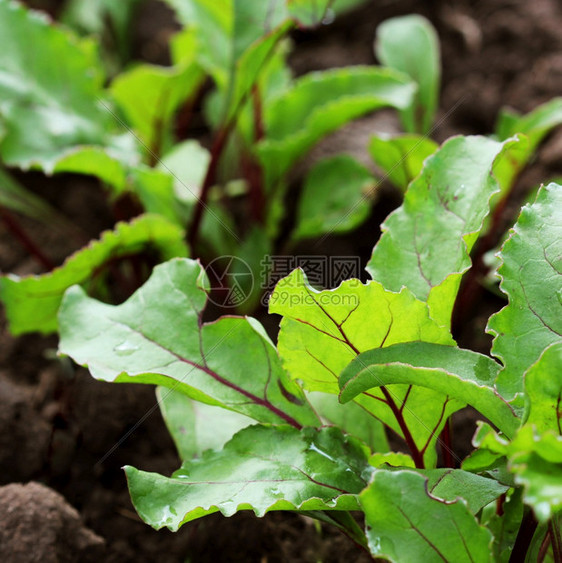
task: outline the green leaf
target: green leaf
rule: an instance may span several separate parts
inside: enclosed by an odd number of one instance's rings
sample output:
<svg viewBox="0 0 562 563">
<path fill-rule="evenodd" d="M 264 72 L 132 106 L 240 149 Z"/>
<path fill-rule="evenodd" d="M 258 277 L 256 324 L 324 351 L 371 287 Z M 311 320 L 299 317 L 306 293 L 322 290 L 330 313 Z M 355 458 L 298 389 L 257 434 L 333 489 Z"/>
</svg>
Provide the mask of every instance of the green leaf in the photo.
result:
<svg viewBox="0 0 562 563">
<path fill-rule="evenodd" d="M 427 490 L 430 495 L 445 501 L 453 501 L 459 498 L 464 499 L 470 512 L 476 515 L 480 510 L 506 492 L 510 487 L 492 479 L 459 469 L 440 468 L 427 470 L 416 470 L 428 479 Z"/>
<path fill-rule="evenodd" d="M 301 25 L 305 27 L 311 27 L 316 25 L 321 22 L 324 18 L 327 10 L 333 2 L 333 0 L 286 0 L 288 10 L 290 15 Z"/>
<path fill-rule="evenodd" d="M 231 411 L 227 411 L 218 407 L 194 401 L 184 394 L 171 388 L 157 387 L 156 392 L 160 409 L 167 427 L 173 439 L 181 459 L 186 460 L 201 456 L 203 452 L 209 449 L 221 449 L 226 442 L 230 440 L 235 433 L 253 423 L 252 419 Z"/>
<path fill-rule="evenodd" d="M 374 453 L 369 459 L 370 465 L 377 468 L 383 465 L 394 467 L 408 467 L 414 469 L 415 465 L 414 461 L 410 455 L 400 452 L 387 452 L 385 453 Z"/>
<path fill-rule="evenodd" d="M 361 224 L 368 216 L 370 208 L 369 201 L 366 196 L 374 188 L 375 180 L 370 172 L 349 155 L 340 155 L 331 158 L 319 161 L 309 172 L 304 183 L 297 213 L 297 223 L 293 235 L 293 239 L 301 239 L 319 236 L 325 233 L 340 233 L 349 231 Z"/>
<path fill-rule="evenodd" d="M 50 169 L 63 150 L 81 144 L 111 145 L 116 125 L 112 116 L 103 105 L 103 78 L 94 45 L 91 41 L 77 39 L 74 35 L 50 23 L 44 15 L 26 10 L 19 3 L 2 0 L 0 4 L 0 31 L 3 47 L 0 53 L 0 116 L 6 134 L 0 142 L 0 154 L 7 165 L 25 168 L 37 165 Z"/>
<path fill-rule="evenodd" d="M 129 188 L 138 198 L 147 212 L 157 214 L 164 217 L 169 221 L 182 226 L 186 224 L 187 214 L 176 194 L 174 179 L 173 175 L 167 171 L 142 165 L 129 170 Z"/>
<path fill-rule="evenodd" d="M 317 424 L 318 420 L 308 404 L 301 389 L 287 377 L 281 366 L 275 348 L 258 322 L 250 317 L 224 317 L 212 323 L 203 323 L 201 319 L 207 299 L 208 280 L 201 265 L 194 260 L 176 259 L 156 267 L 148 281 L 123 304 L 116 306 L 106 305 L 88 297 L 77 286 L 67 291 L 60 312 L 60 351 L 82 365 L 87 365 L 95 378 L 107 381 L 148 383 L 166 386 L 185 393 L 193 399 L 232 410 L 251 417 L 261 422 L 288 423 L 296 426 Z"/>
<path fill-rule="evenodd" d="M 440 84 L 440 54 L 438 37 L 431 23 L 424 17 L 417 15 L 410 15 L 388 19 L 377 28 L 375 47 L 375 54 L 384 65 L 405 73 L 418 85 L 418 91 L 412 104 L 400 113 L 406 132 L 426 134 L 430 131 L 438 105 L 438 100 Z"/>
<path fill-rule="evenodd" d="M 385 107 L 392 107 L 402 109 L 408 106 L 414 93 L 414 86 L 404 76 L 389 69 L 357 66 L 311 73 L 295 81 L 293 87 L 275 99 L 264 108 L 264 122 L 267 138 L 258 144 L 257 151 L 261 161 L 268 173 L 268 186 L 277 180 L 320 139 L 350 121 L 372 111 Z"/>
<path fill-rule="evenodd" d="M 366 268 L 372 277 L 389 290 L 398 291 L 405 285 L 418 299 L 428 302 L 433 318 L 444 326 L 449 326 L 451 313 L 462 275 L 471 265 L 469 253 L 477 239 L 488 211 L 490 197 L 499 190 L 492 174 L 495 164 L 515 142 L 509 140 L 502 144 L 483 137 L 464 137 L 458 136 L 449 140 L 432 156 L 427 159 L 421 174 L 411 183 L 405 196 L 403 205 L 390 215 L 381 226 L 383 233 Z"/>
<path fill-rule="evenodd" d="M 489 419 L 506 435 L 513 436 L 521 422 L 518 412 L 497 393 L 494 385 L 500 366 L 488 357 L 468 350 L 426 342 L 409 342 L 367 351 L 356 357 L 342 372 L 340 378 L 341 393 L 340 400 L 346 402 L 354 398 L 359 394 L 384 385 L 395 384 L 404 384 L 427 387 L 469 404 Z"/>
<path fill-rule="evenodd" d="M 218 452 L 208 451 L 199 459 L 187 462 L 170 479 L 154 473 L 141 472 L 131 467 L 125 467 L 133 504 L 143 520 L 158 530 L 165 526 L 174 532 L 184 523 L 218 511 L 228 517 L 240 510 L 252 510 L 259 517 L 272 510 L 355 510 L 359 508 L 356 495 L 365 487 L 370 471 L 367 462 L 368 449 L 358 441 L 343 434 L 337 428 L 306 428 L 300 431 L 287 426 L 265 426 L 257 425 L 242 430 Z"/>
<path fill-rule="evenodd" d="M 405 191 L 411 181 L 418 176 L 422 169 L 425 159 L 438 149 L 438 145 L 429 138 L 416 135 L 403 135 L 391 137 L 381 135 L 372 137 L 369 146 L 369 152 L 375 164 L 381 168 L 390 182 L 400 189 Z"/>
<path fill-rule="evenodd" d="M 130 125 L 139 136 L 150 158 L 154 159 L 166 150 L 171 143 L 171 123 L 177 108 L 195 94 L 203 81 L 203 73 L 197 64 L 188 61 L 175 67 L 162 67 L 146 64 L 140 65 L 127 72 L 121 74 L 112 82 L 110 91 L 117 104 L 124 113 Z"/>
<path fill-rule="evenodd" d="M 550 184 L 541 189 L 534 204 L 523 208 L 519 218 L 500 254 L 502 265 L 497 272 L 501 278 L 500 289 L 509 296 L 509 304 L 490 318 L 487 331 L 495 336 L 491 353 L 500 359 L 505 366 L 498 376 L 497 388 L 504 396 L 511 396 L 523 390 L 523 374 L 539 357 L 545 348 L 553 343 L 562 341 L 562 213 L 562 187 L 556 184 Z"/>
<path fill-rule="evenodd" d="M 195 140 L 190 140 L 176 144 L 170 151 L 166 153 L 157 166 L 157 169 L 170 174 L 174 177 L 174 193 L 179 200 L 190 204 L 196 202 L 199 196 L 201 187 L 210 159 L 210 155 L 208 150 L 201 146 L 199 142 Z"/>
<path fill-rule="evenodd" d="M 278 341 L 278 349 L 285 367 L 294 379 L 301 381 L 307 390 L 339 394 L 338 377 L 342 370 L 360 353 L 374 348 L 422 338 L 427 341 L 448 344 L 453 342 L 447 329 L 438 325 L 430 318 L 426 304 L 417 301 L 406 288 L 399 293 L 388 292 L 377 282 L 363 284 L 357 280 L 346 280 L 335 290 L 317 291 L 310 286 L 303 272 L 299 268 L 279 282 L 270 298 L 270 312 L 283 315 Z M 448 398 L 444 395 L 420 386 L 396 385 L 388 389 L 378 389 L 368 395 L 359 395 L 356 400 L 365 409 L 402 436 L 404 428 L 397 422 L 396 411 L 400 412 L 418 448 L 424 454 L 427 465 L 435 464 L 435 453 L 432 446 L 448 415 L 465 404 Z"/>
<path fill-rule="evenodd" d="M 546 348 L 535 364 L 530 367 L 525 375 L 525 390 L 528 401 L 528 410 L 526 418 L 526 423 L 534 425 L 538 432 L 552 430 L 562 436 L 561 420 L 562 416 L 562 342 L 557 342 Z"/>
<path fill-rule="evenodd" d="M 545 523 L 551 518 L 553 514 L 562 510 L 562 436 L 551 431 L 539 433 L 531 424 L 526 424 L 519 429 L 513 440 L 509 442 L 502 437 L 497 435 L 489 426 L 484 425 L 479 429 L 477 445 L 480 449 L 476 452 L 487 452 L 490 459 L 502 457 L 507 458 L 507 468 L 514 478 L 514 484 L 523 487 L 523 499 L 526 504 L 531 506 L 539 523 Z"/>
<path fill-rule="evenodd" d="M 337 396 L 325 393 L 312 392 L 307 393 L 307 397 L 316 412 L 320 417 L 323 423 L 336 426 L 345 432 L 363 441 L 372 450 L 378 452 L 389 452 L 389 447 L 384 426 L 367 411 L 353 401 L 343 406 L 338 400 Z"/>
<path fill-rule="evenodd" d="M 532 507 L 539 523 L 545 523 L 557 512 L 562 511 L 562 436 L 549 432 L 537 434 L 531 426 L 526 425 L 519 432 L 516 438 L 507 447 L 510 471 L 514 473 L 516 483 L 523 486 L 524 492 L 524 502 Z"/>
<path fill-rule="evenodd" d="M 483 562 L 491 560 L 489 552 L 492 540 L 490 532 L 479 525 L 462 499 L 455 502 L 442 502 L 427 491 L 427 480 L 424 476 L 409 470 L 397 471 L 376 470 L 371 483 L 359 496 L 365 514 L 369 544 L 372 555 L 402 563 L 423 561 L 424 563 L 450 561 L 459 562 Z"/>
<path fill-rule="evenodd" d="M 494 561 L 501 563 L 508 563 L 511 555 L 516 538 L 522 522 L 523 514 L 522 489 L 516 488 L 502 504 L 502 510 L 503 514 L 499 515 L 495 509 L 489 520 L 484 522 L 486 526 L 492 533 L 494 537 L 493 549 Z"/>
<path fill-rule="evenodd" d="M 127 186 L 127 165 L 121 161 L 118 155 L 113 154 L 111 150 L 96 146 L 77 146 L 63 153 L 53 166 L 52 173 L 59 173 L 68 172 L 95 176 L 112 188 L 113 195 L 119 195 L 123 193 Z M 136 150 L 131 154 L 136 155 Z"/>
<path fill-rule="evenodd" d="M 108 67 L 114 71 L 118 71 L 122 63 L 126 62 L 130 56 L 131 30 L 131 21 L 136 7 L 141 0 L 123 0 L 116 2 L 109 0 L 71 0 L 64 5 L 63 13 L 57 18 L 63 23 L 71 27 L 80 33 L 89 35 L 94 34 L 99 38 L 100 46 L 103 50 L 103 57 Z"/>
<path fill-rule="evenodd" d="M 82 284 L 88 287 L 93 281 L 96 271 L 109 260 L 141 251 L 148 247 L 155 247 L 164 259 L 187 254 L 183 231 L 163 218 L 155 215 L 144 215 L 128 223 L 118 223 L 113 231 L 104 231 L 98 241 L 94 241 L 68 258 L 63 265 L 49 273 L 38 276 L 19 277 L 11 274 L 0 278 L 0 297 L 5 306 L 11 332 L 15 335 L 36 331 L 45 334 L 57 331 L 57 313 L 65 290 L 75 284 Z"/>
<path fill-rule="evenodd" d="M 533 151 L 544 137 L 555 127 L 562 124 L 562 97 L 557 97 L 539 106 L 529 113 L 523 116 L 509 112 L 503 111 L 500 115 L 496 129 L 497 136 L 502 141 L 518 133 L 522 133 L 529 137 Z"/>
<path fill-rule="evenodd" d="M 521 116 L 510 111 L 505 111 L 500 114 L 496 128 L 497 137 L 502 141 L 516 134 L 521 133 L 527 136 L 527 143 L 522 143 L 501 163 L 496 172 L 496 176 L 502 190 L 502 194 L 507 194 L 517 176 L 530 160 L 537 148 L 546 136 L 553 128 L 562 124 L 562 98 L 556 98 L 536 108 L 525 116 Z"/>
</svg>

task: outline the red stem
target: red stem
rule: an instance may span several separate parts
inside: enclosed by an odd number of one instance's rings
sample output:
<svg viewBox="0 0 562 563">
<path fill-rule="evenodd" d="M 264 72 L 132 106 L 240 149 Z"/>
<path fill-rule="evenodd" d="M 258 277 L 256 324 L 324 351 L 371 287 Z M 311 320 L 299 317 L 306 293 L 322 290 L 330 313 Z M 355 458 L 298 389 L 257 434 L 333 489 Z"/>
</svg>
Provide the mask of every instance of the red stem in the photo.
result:
<svg viewBox="0 0 562 563">
<path fill-rule="evenodd" d="M 452 430 L 451 419 L 449 418 L 445 423 L 444 427 L 441 433 L 440 439 L 443 461 L 445 467 L 454 468 L 455 466 L 455 460 L 453 459 L 452 446 Z"/>
<path fill-rule="evenodd" d="M 412 455 L 416 468 L 425 468 L 423 456 L 415 443 L 408 427 L 406 424 L 402 413 L 395 403 L 392 397 L 384 385 L 380 387 L 380 388 L 389 407 L 392 411 L 404 436 L 407 445 Z"/>
<path fill-rule="evenodd" d="M 19 224 L 15 217 L 4 208 L 0 206 L 0 216 L 6 226 L 34 258 L 48 271 L 54 270 L 55 265 L 41 250 L 27 234 Z"/>
<path fill-rule="evenodd" d="M 538 523 L 534 516 L 532 509 L 528 509 L 522 520 L 515 542 L 514 546 L 509 559 L 509 563 L 525 563 L 527 553 L 538 525 Z"/>
<path fill-rule="evenodd" d="M 214 141 L 211 151 L 211 158 L 202 186 L 200 196 L 199 196 L 188 235 L 188 241 L 192 250 L 196 246 L 197 240 L 203 213 L 207 206 L 210 189 L 214 184 L 216 179 L 216 175 L 221 156 L 227 141 L 233 122 L 232 122 L 221 129 L 218 133 Z"/>
</svg>

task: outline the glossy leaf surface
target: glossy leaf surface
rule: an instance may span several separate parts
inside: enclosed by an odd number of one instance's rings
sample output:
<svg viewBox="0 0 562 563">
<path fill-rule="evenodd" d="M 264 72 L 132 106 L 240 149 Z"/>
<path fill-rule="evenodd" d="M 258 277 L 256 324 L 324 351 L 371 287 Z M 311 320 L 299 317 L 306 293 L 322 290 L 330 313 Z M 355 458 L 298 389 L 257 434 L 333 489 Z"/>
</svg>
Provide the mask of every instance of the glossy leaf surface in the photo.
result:
<svg viewBox="0 0 562 563">
<path fill-rule="evenodd" d="M 133 503 L 142 519 L 156 529 L 166 526 L 174 532 L 185 522 L 219 511 L 225 516 L 231 516 L 239 510 L 253 510 L 258 517 L 271 510 L 355 510 L 359 508 L 357 495 L 366 485 L 371 469 L 367 464 L 368 450 L 358 441 L 343 434 L 337 428 L 307 429 L 300 431 L 287 426 L 263 426 L 257 425 L 242 430 L 218 452 L 208 451 L 200 459 L 187 462 L 169 478 L 153 473 L 142 472 L 129 466 L 125 468 Z"/>
<path fill-rule="evenodd" d="M 258 322 L 250 317 L 224 317 L 212 323 L 203 323 L 201 318 L 206 304 L 208 282 L 202 266 L 194 260 L 176 259 L 156 267 L 148 281 L 123 304 L 116 306 L 107 305 L 90 298 L 78 287 L 71 288 L 65 295 L 60 314 L 60 352 L 71 356 L 78 364 L 87 365 L 95 378 L 107 381 L 123 381 L 163 385 L 185 393 L 191 398 L 232 410 L 262 422 L 289 423 L 296 427 L 318 423 L 300 388 L 288 379 L 282 368 L 275 349 Z"/>
<path fill-rule="evenodd" d="M 451 397 L 468 403 L 489 419 L 508 435 L 513 436 L 521 422 L 518 412 L 497 393 L 494 383 L 501 366 L 488 357 L 468 350 L 426 342 L 409 342 L 372 350 L 362 353 L 347 366 L 340 376 L 341 393 L 340 397 L 343 402 L 349 401 L 359 394 L 380 386 L 397 383 L 423 386 L 446 394 Z"/>
</svg>

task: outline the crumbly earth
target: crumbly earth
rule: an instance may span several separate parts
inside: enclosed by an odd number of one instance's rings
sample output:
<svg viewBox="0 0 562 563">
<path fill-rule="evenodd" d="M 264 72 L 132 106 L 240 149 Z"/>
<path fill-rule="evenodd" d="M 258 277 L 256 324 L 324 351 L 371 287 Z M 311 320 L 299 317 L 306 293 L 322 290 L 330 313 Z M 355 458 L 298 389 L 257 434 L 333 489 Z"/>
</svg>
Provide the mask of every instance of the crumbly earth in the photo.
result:
<svg viewBox="0 0 562 563">
<path fill-rule="evenodd" d="M 183 527 L 177 534 L 150 529 L 140 521 L 130 503 L 121 467 L 126 464 L 168 474 L 180 463 L 157 408 L 140 426 L 136 423 L 155 405 L 154 391 L 148 386 L 106 384 L 93 381 L 86 371 L 54 358 L 56 338 L 33 335 L 12 339 L 0 311 L 0 468 L 0 543 L 0 561 L 40 561 L 175 562 L 184 561 L 307 562 L 368 561 L 368 557 L 338 531 L 320 526 L 298 515 L 274 513 L 260 520 L 245 512 L 228 519 L 214 515 Z M 416 12 L 430 17 L 440 36 L 443 61 L 443 87 L 435 137 L 440 142 L 452 134 L 490 133 L 502 105 L 524 112 L 562 93 L 562 6 L 558 0 L 434 0 L 426 2 L 375 0 L 332 25 L 294 35 L 296 50 L 290 61 L 296 73 L 351 64 L 373 64 L 372 39 L 377 24 L 389 17 Z M 22 219 L 22 224 L 33 240 L 40 241 L 52 261 L 56 263 L 113 223 L 104 193 L 96 183 L 74 175 L 47 179 L 38 174 L 17 175 L 24 183 L 79 225 L 82 233 L 49 228 Z M 174 25 L 169 12 L 159 3 L 151 0 L 137 13 L 133 36 L 136 54 L 154 63 L 166 59 L 165 41 Z M 359 230 L 349 236 L 333 237 L 326 243 L 328 251 L 368 257 L 378 235 L 380 222 L 399 202 L 395 194 L 383 188 L 371 217 Z M 377 130 L 393 131 L 398 125 L 392 116 L 365 117 L 332 136 L 316 150 L 316 156 L 348 151 L 367 163 L 364 148 L 370 134 Z M 562 176 L 562 131 L 549 137 L 530 169 L 523 174 L 518 185 L 518 200 L 540 182 Z M 501 300 L 487 296 L 459 332 L 458 339 L 463 346 L 482 351 L 489 350 L 490 339 L 483 334 L 487 317 L 502 306 Z M 42 271 L 0 222 L 0 272 L 35 273 Z M 474 416 L 467 412 L 456 417 L 453 448 L 461 458 L 469 450 Z M 38 0 L 29 3 L 56 14 L 62 2 Z M 506 209 L 505 223 L 513 222 L 518 203 Z M 127 434 L 127 438 L 110 454 L 106 454 Z M 267 322 L 274 332 L 275 321 Z"/>
</svg>

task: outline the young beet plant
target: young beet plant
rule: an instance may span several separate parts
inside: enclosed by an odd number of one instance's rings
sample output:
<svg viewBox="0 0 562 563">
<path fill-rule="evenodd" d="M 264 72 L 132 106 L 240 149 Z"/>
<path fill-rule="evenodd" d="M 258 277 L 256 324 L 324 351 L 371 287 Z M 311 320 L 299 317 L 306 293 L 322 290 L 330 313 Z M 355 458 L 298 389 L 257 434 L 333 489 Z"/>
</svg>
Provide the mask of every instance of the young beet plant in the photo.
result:
<svg viewBox="0 0 562 563">
<path fill-rule="evenodd" d="M 255 318 L 228 316 L 209 323 L 202 322 L 209 285 L 199 262 L 178 257 L 155 268 L 149 280 L 126 302 L 115 307 L 92 299 L 77 285 L 66 291 L 59 313 L 60 352 L 89 367 L 93 377 L 107 381 L 157 384 L 161 408 L 184 463 L 171 477 L 125 467 L 132 500 L 141 518 L 153 527 L 175 530 L 187 522 L 218 511 L 228 517 L 240 510 L 253 510 L 259 517 L 272 510 L 293 510 L 336 525 L 376 557 L 396 561 L 494 561 L 550 559 L 561 561 L 560 512 L 562 508 L 562 432 L 560 424 L 562 387 L 562 186 L 553 183 L 540 189 L 534 203 L 525 206 L 501 252 L 500 285 L 509 303 L 490 319 L 487 330 L 494 335 L 493 358 L 457 347 L 450 333 L 451 314 L 463 274 L 471 267 L 470 256 L 505 173 L 505 166 L 528 148 L 525 138 L 512 138 L 502 142 L 481 137 L 454 137 L 427 159 L 420 175 L 408 186 L 403 205 L 387 218 L 368 266 L 372 281 L 347 280 L 334 290 L 313 289 L 300 269 L 279 282 L 270 298 L 270 312 L 282 315 L 277 350 Z M 437 467 L 436 443 L 451 414 L 469 404 L 483 415 L 471 453 L 457 469 Z M 409 453 L 390 451 L 381 423 L 404 440 Z M 352 512 L 363 511 L 366 525 L 363 532 Z"/>
</svg>

